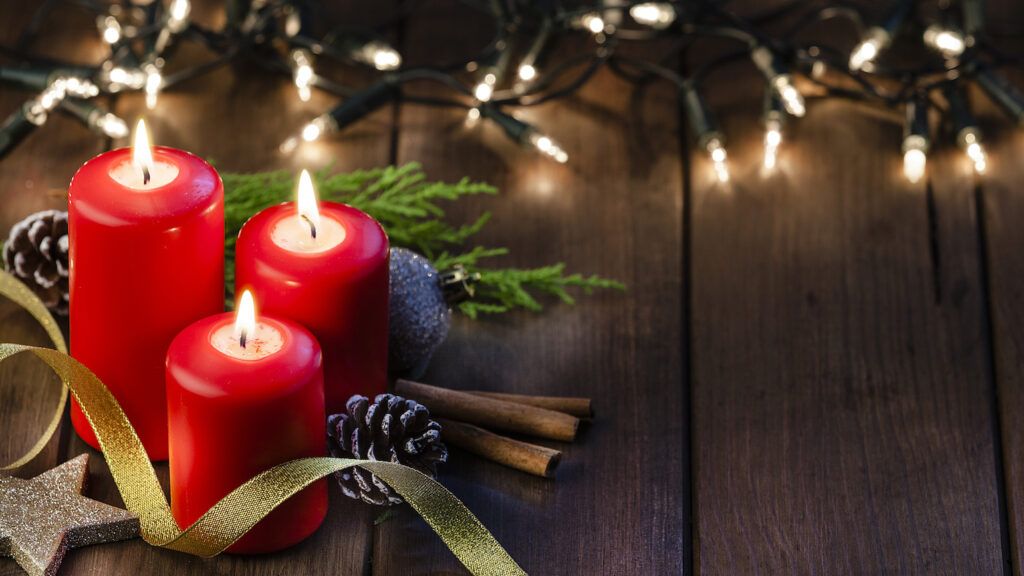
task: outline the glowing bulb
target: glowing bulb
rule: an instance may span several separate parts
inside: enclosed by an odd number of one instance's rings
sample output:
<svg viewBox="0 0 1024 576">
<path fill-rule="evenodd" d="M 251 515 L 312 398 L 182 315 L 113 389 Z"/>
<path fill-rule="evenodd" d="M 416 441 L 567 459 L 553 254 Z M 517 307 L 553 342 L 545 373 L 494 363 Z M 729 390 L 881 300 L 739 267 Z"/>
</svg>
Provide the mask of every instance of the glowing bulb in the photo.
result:
<svg viewBox="0 0 1024 576">
<path fill-rule="evenodd" d="M 912 183 L 918 183 L 924 175 L 926 167 L 927 158 L 924 151 L 916 148 L 909 148 L 904 153 L 904 158 L 903 169 L 905 177 Z"/>
<path fill-rule="evenodd" d="M 560 163 L 566 163 L 568 160 L 568 154 L 556 143 L 549 137 L 540 133 L 535 131 L 531 131 L 528 138 L 531 145 L 535 147 L 539 152 L 551 158 Z"/>
<path fill-rule="evenodd" d="M 593 34 L 596 35 L 604 32 L 606 25 L 604 19 L 597 13 L 592 12 L 580 16 L 579 22 L 582 27 L 588 30 Z"/>
<path fill-rule="evenodd" d="M 65 79 L 64 88 L 69 95 L 79 98 L 90 98 L 99 95 L 99 89 L 94 83 L 89 80 L 72 76 Z"/>
<path fill-rule="evenodd" d="M 190 0 L 172 0 L 169 12 L 168 27 L 174 32 L 179 32 L 183 30 L 191 9 Z"/>
<path fill-rule="evenodd" d="M 490 101 L 493 95 L 494 87 L 497 81 L 496 75 L 492 73 L 487 73 L 482 80 L 478 83 L 474 89 L 474 97 L 481 102 L 486 102 Z"/>
<path fill-rule="evenodd" d="M 373 54 L 373 64 L 376 69 L 382 71 L 394 70 L 400 68 L 402 61 L 401 56 L 398 51 L 391 47 L 382 44 L 376 47 Z"/>
<path fill-rule="evenodd" d="M 245 348 L 247 339 L 255 333 L 256 329 L 256 314 L 254 300 L 252 294 L 249 290 L 244 290 L 239 300 L 236 313 L 236 317 L 233 331 L 234 337 L 238 340 L 241 347 Z"/>
<path fill-rule="evenodd" d="M 310 54 L 305 50 L 297 49 L 291 51 L 290 56 L 292 62 L 293 80 L 298 92 L 300 99 L 305 102 L 310 100 L 311 96 L 311 86 L 314 81 L 316 76 L 312 64 Z"/>
<path fill-rule="evenodd" d="M 159 68 L 154 65 L 150 65 L 146 74 L 145 89 L 145 100 L 147 108 L 151 110 L 155 108 L 159 92 L 162 85 L 162 76 Z"/>
<path fill-rule="evenodd" d="M 938 25 L 932 25 L 927 28 L 924 33 L 924 40 L 927 45 L 948 57 L 955 57 L 961 55 L 966 48 L 966 42 L 963 35 L 959 31 L 951 29 L 946 29 Z"/>
<path fill-rule="evenodd" d="M 644 25 L 657 29 L 664 29 L 671 25 L 675 20 L 676 16 L 675 11 L 672 5 L 667 3 L 649 2 L 644 2 L 631 7 L 629 11 L 630 16 L 638 23 Z"/>
<path fill-rule="evenodd" d="M 311 122 L 304 127 L 302 131 L 302 139 L 307 142 L 311 142 L 317 140 L 321 136 L 322 132 L 321 128 L 315 123 Z"/>
<path fill-rule="evenodd" d="M 715 172 L 717 177 L 720 182 L 724 183 L 729 181 L 729 173 L 727 163 L 727 154 L 721 142 L 718 138 L 713 138 L 706 143 L 706 149 L 713 163 Z"/>
<path fill-rule="evenodd" d="M 773 170 L 777 163 L 778 149 L 782 141 L 781 126 L 779 120 L 772 120 L 766 123 L 766 130 L 764 140 L 764 168 L 767 170 Z"/>
<path fill-rule="evenodd" d="M 311 176 L 307 170 L 302 170 L 299 178 L 297 200 L 297 210 L 299 219 L 305 224 L 309 225 L 312 237 L 316 238 L 316 231 L 320 224 L 320 217 L 316 195 Z"/>
<path fill-rule="evenodd" d="M 528 64 L 524 64 L 518 67 L 518 75 L 519 79 L 525 82 L 531 81 L 537 76 L 537 72 L 536 68 L 532 65 Z"/>
<path fill-rule="evenodd" d="M 99 129 L 107 136 L 111 138 L 122 138 L 128 135 L 129 131 L 127 125 L 124 120 L 113 114 L 108 112 L 97 117 L 94 121 L 94 125 Z"/>
<path fill-rule="evenodd" d="M 119 21 L 113 15 L 101 16 L 99 20 L 99 25 L 104 42 L 112 45 L 118 42 L 121 38 L 121 27 Z"/>
<path fill-rule="evenodd" d="M 147 185 L 154 167 L 154 162 L 152 149 L 146 126 L 144 120 L 140 119 L 136 127 L 133 139 L 132 152 L 132 163 L 143 175 L 143 180 Z"/>
<path fill-rule="evenodd" d="M 788 113 L 798 117 L 804 116 L 806 110 L 804 100 L 801 94 L 792 83 L 789 75 L 781 75 L 775 78 L 774 83 L 775 88 L 785 108 Z"/>
<path fill-rule="evenodd" d="M 971 159 L 974 164 L 975 171 L 980 174 L 985 172 L 987 165 L 987 157 L 984 149 L 980 142 L 974 141 L 968 145 L 965 151 L 967 156 Z"/>
<path fill-rule="evenodd" d="M 883 48 L 885 48 L 890 40 L 890 34 L 883 29 L 878 27 L 874 27 L 870 29 L 862 40 L 855 48 L 851 54 L 849 61 L 849 68 L 854 71 L 858 71 L 872 63 L 877 57 Z"/>
</svg>

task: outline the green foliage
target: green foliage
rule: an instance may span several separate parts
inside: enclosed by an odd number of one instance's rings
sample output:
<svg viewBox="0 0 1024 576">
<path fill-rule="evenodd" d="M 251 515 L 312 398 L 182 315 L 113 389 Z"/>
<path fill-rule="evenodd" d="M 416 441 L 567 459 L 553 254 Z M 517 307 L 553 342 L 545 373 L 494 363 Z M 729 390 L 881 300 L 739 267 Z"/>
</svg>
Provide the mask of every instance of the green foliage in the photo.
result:
<svg viewBox="0 0 1024 576">
<path fill-rule="evenodd" d="M 597 288 L 624 289 L 621 283 L 596 276 L 566 275 L 562 263 L 533 269 L 491 268 L 483 264 L 487 259 L 507 254 L 507 249 L 477 246 L 465 251 L 465 244 L 490 220 L 487 212 L 468 225 L 455 226 L 445 221 L 442 202 L 452 202 L 471 195 L 498 193 L 493 186 L 464 179 L 456 183 L 428 182 L 420 166 L 414 163 L 401 166 L 332 174 L 326 170 L 313 175 L 320 199 L 347 203 L 367 213 L 379 221 L 387 232 L 392 245 L 410 248 L 430 258 L 439 271 L 459 265 L 480 276 L 475 297 L 458 305 L 460 311 L 474 318 L 481 314 L 502 313 L 517 307 L 539 312 L 543 307 L 533 293 L 549 294 L 568 304 L 575 303 L 567 288 L 581 288 L 586 294 Z M 229 300 L 233 300 L 235 244 L 239 230 L 250 216 L 269 206 L 292 200 L 295 194 L 295 174 L 278 171 L 252 174 L 222 174 L 225 190 L 226 275 Z"/>
</svg>

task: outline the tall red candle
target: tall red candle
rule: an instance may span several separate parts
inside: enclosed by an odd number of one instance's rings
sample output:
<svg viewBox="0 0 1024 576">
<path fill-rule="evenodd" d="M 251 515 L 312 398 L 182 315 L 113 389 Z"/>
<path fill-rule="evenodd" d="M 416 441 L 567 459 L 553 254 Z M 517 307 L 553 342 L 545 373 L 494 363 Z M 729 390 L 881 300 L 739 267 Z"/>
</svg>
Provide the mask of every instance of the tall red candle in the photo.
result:
<svg viewBox="0 0 1024 576">
<path fill-rule="evenodd" d="M 267 314 L 291 319 L 307 327 L 317 337 L 324 351 L 326 407 L 330 413 L 343 412 L 347 398 L 356 393 L 371 397 L 385 391 L 387 382 L 388 296 L 388 240 L 381 226 L 368 215 L 350 206 L 331 202 L 316 203 L 308 173 L 304 172 L 300 182 L 299 202 L 283 204 L 266 209 L 249 220 L 241 229 L 236 248 L 236 290 L 251 289 Z"/>
<path fill-rule="evenodd" d="M 166 372 L 170 452 L 169 463 L 172 513 L 182 529 L 191 524 L 227 494 L 256 475 L 288 460 L 326 455 L 326 432 L 321 349 L 310 332 L 292 321 L 263 316 L 256 322 L 251 305 L 242 297 L 237 324 L 231 312 L 209 317 L 190 325 L 174 339 L 167 353 Z M 323 479 L 288 499 L 227 550 L 236 553 L 260 553 L 278 550 L 297 543 L 318 529 L 327 512 L 327 487 Z"/>
<path fill-rule="evenodd" d="M 167 459 L 167 420 L 164 387 L 164 360 L 169 343 L 180 330 L 197 319 L 223 310 L 223 187 L 217 172 L 202 159 L 183 151 L 162 147 L 150 150 L 141 127 L 134 151 L 122 148 L 99 155 L 82 166 L 72 180 L 68 193 L 70 257 L 70 326 L 72 355 L 99 376 L 118 400 L 153 460 Z M 93 431 L 76 402 L 72 407 L 73 427 L 88 444 L 100 448 Z"/>
</svg>

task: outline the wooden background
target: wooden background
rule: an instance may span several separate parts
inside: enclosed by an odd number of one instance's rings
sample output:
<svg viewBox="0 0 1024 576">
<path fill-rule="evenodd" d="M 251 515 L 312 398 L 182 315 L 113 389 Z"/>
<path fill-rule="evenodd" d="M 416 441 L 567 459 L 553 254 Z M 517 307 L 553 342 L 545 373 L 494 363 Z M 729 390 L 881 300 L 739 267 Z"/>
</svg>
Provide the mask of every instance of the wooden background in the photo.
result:
<svg viewBox="0 0 1024 576">
<path fill-rule="evenodd" d="M 522 111 L 570 151 L 570 164 L 561 167 L 511 143 L 492 124 L 466 128 L 463 112 L 400 103 L 386 107 L 343 133 L 284 157 L 277 145 L 336 100 L 321 94 L 301 104 L 289 82 L 244 65 L 222 69 L 162 94 L 157 110 L 146 114 L 158 143 L 192 150 L 230 171 L 333 166 L 343 170 L 418 160 L 434 179 L 484 179 L 502 188 L 502 197 L 469 199 L 451 212 L 456 220 L 494 211 L 482 241 L 512 248 L 507 264 L 528 266 L 563 260 L 571 270 L 621 279 L 630 289 L 586 298 L 576 307 L 552 305 L 543 315 L 519 314 L 478 322 L 459 319 L 425 381 L 453 387 L 594 397 L 598 417 L 577 444 L 567 445 L 557 481 L 536 479 L 455 451 L 440 477 L 481 519 L 525 569 L 536 574 L 1021 574 L 1024 517 L 1024 253 L 1023 132 L 1014 129 L 979 92 L 970 94 L 989 137 L 990 171 L 983 179 L 973 179 L 960 152 L 942 137 L 931 155 L 928 181 L 910 186 L 900 173 L 901 114 L 835 100 L 811 100 L 807 117 L 788 124 L 777 173 L 761 174 L 760 79 L 746 60 L 710 77 L 707 92 L 730 142 L 731 183 L 715 183 L 705 156 L 692 148 L 673 90 L 663 86 L 638 91 L 605 71 L 573 98 Z M 222 557 L 207 561 L 149 547 L 139 540 L 73 551 L 64 562 L 64 574 L 457 574 L 465 572 L 424 523 L 405 507 L 392 516 L 342 497 L 335 487 L 329 520 L 313 537 L 290 551 L 263 557 Z M 99 140 L 78 123 L 58 114 L 0 164 L 0 232 L 33 210 L 62 207 L 66 184 L 82 161 L 119 143 Z M 333 21 L 352 25 L 390 22 L 393 39 L 411 63 L 467 53 L 485 33 L 457 4 L 431 1 L 399 20 L 389 4 L 347 2 L 330 8 Z M 29 446 L 57 398 L 56 382 L 39 363 L 19 358 L 0 367 L 0 458 L 6 461 Z M 97 62 L 104 53 L 88 13 L 65 6 L 46 21 L 31 50 L 80 62 Z M 67 424 L 39 459 L 22 472 L 29 476 L 88 450 Z M 7 302 L 0 303 L 0 340 L 43 344 L 45 336 Z M 1001 37 L 1024 31 L 1024 17 L 1011 1 L 989 2 L 990 27 Z M 23 2 L 1 1 L 0 43 L 13 44 L 32 15 Z M 100 457 L 93 458 L 92 497 L 121 503 Z M 130 94 L 108 103 L 129 120 L 144 112 L 141 98 Z M 0 86 L 0 116 L 15 110 L 30 94 Z M 217 2 L 198 4 L 193 16 L 211 27 L 224 22 Z M 683 70 L 709 58 L 720 48 L 712 45 L 679 64 Z M 766 2 L 734 2 L 737 13 L 763 11 Z M 180 62 L 208 59 L 200 48 L 183 48 Z M 345 83 L 369 82 L 369 74 L 344 69 Z M 0 575 L 21 573 L 13 561 L 0 559 Z M 855 40 L 847 29 L 833 39 L 848 48 Z"/>
</svg>

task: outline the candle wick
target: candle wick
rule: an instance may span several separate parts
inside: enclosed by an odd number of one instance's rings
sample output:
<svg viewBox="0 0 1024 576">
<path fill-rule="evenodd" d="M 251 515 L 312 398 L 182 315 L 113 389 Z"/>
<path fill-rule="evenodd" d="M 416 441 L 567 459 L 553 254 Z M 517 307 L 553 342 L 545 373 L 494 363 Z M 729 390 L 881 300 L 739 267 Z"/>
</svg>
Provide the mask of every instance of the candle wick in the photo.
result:
<svg viewBox="0 0 1024 576">
<path fill-rule="evenodd" d="M 144 185 L 148 185 L 151 179 L 151 176 L 149 168 L 145 166 L 142 167 Z"/>
<path fill-rule="evenodd" d="M 313 239 L 316 239 L 317 235 L 317 230 L 315 225 L 311 218 L 304 214 L 300 217 L 307 222 L 310 228 L 310 232 Z"/>
<path fill-rule="evenodd" d="M 240 333 L 239 342 L 240 345 L 243 349 L 246 348 L 247 342 L 247 331 L 243 329 Z"/>
</svg>

